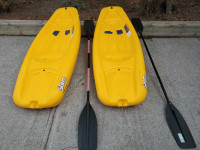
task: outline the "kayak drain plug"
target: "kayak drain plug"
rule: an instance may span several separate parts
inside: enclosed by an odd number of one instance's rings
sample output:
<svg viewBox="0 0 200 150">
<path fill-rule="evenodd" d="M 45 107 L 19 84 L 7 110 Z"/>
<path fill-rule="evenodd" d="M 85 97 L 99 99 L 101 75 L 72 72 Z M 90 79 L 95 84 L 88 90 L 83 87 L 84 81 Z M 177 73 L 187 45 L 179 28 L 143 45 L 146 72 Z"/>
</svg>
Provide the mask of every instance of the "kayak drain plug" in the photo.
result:
<svg viewBox="0 0 200 150">
<path fill-rule="evenodd" d="M 38 107 L 37 101 L 32 101 L 31 103 L 30 101 L 29 107 L 33 109 L 37 109 Z"/>
<path fill-rule="evenodd" d="M 126 99 L 120 99 L 118 102 L 118 107 L 127 107 L 128 105 L 128 103 Z"/>
</svg>

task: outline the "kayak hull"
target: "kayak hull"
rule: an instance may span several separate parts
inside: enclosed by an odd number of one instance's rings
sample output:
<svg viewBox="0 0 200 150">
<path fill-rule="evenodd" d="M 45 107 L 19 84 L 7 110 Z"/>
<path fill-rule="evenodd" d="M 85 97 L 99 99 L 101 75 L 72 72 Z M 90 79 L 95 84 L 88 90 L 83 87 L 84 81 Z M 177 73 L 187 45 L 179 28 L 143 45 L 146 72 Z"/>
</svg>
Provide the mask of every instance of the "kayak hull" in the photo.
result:
<svg viewBox="0 0 200 150">
<path fill-rule="evenodd" d="M 79 49 L 81 32 L 80 31 L 80 22 L 77 10 L 71 6 L 66 8 L 61 8 L 55 11 L 54 13 L 45 25 L 38 34 L 31 45 L 25 57 L 23 62 L 18 76 L 13 94 L 13 99 L 16 104 L 17 105 L 24 108 L 39 109 L 57 106 L 61 101 L 63 97 L 68 85 L 73 72 L 78 54 Z"/>
<path fill-rule="evenodd" d="M 97 93 L 99 99 L 103 104 L 108 106 L 125 107 L 140 104 L 145 98 L 147 93 L 146 84 L 146 80 L 145 65 L 142 51 L 139 39 L 136 32 L 131 23 L 129 19 L 122 8 L 115 6 L 102 9 L 97 22 L 94 36 L 93 47 L 93 67 L 95 82 Z"/>
</svg>

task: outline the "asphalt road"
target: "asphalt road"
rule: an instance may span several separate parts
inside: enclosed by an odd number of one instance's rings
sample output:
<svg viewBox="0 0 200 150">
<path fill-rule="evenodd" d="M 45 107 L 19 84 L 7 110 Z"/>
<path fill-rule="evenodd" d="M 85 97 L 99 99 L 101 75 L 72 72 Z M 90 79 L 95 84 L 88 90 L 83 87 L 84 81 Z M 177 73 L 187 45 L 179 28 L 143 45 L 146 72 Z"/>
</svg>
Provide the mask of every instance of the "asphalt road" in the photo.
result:
<svg viewBox="0 0 200 150">
<path fill-rule="evenodd" d="M 41 150 L 45 149 L 50 150 L 77 150 L 77 129 L 79 116 L 86 102 L 86 80 L 87 58 L 87 40 L 82 37 L 79 54 L 74 72 L 66 93 L 60 105 L 54 108 L 39 110 L 32 110 L 20 108 L 13 103 L 12 95 L 20 67 L 28 49 L 35 37 L 21 36 L 1 36 L 0 39 L 0 150 Z M 149 59 L 143 45 L 142 44 L 145 61 L 147 77 L 147 87 L 148 93 L 144 102 L 137 106 L 125 108 L 113 108 L 105 106 L 98 100 L 94 82 L 93 73 L 91 79 L 91 103 L 96 113 L 98 124 L 98 150 L 177 150 L 179 149 L 167 125 L 165 118 L 165 99 Z M 193 135 L 197 145 L 197 149 L 200 149 L 200 56 L 200 39 L 196 38 L 154 38 L 147 40 L 151 53 L 164 84 L 170 99 L 179 110 L 185 119 Z"/>
</svg>

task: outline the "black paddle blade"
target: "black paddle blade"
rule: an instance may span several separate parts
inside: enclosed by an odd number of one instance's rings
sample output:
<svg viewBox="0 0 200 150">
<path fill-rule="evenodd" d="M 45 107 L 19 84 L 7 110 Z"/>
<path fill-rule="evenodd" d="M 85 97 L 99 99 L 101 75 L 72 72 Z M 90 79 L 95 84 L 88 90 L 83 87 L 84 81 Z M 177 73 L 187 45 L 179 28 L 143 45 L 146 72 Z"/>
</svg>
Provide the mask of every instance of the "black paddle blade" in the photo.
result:
<svg viewBox="0 0 200 150">
<path fill-rule="evenodd" d="M 96 150 L 97 148 L 97 121 L 95 113 L 92 107 L 88 101 L 87 103 L 82 111 L 82 112 L 79 119 L 78 130 L 78 146 L 79 150 Z"/>
<path fill-rule="evenodd" d="M 185 149 L 196 148 L 196 145 L 191 133 L 184 119 L 180 113 L 174 105 L 171 102 L 167 104 L 166 109 L 166 118 L 168 125 L 175 140 L 180 148 Z"/>
<path fill-rule="evenodd" d="M 138 32 L 140 32 L 138 31 L 143 32 L 143 26 L 141 21 L 140 18 L 132 18 L 131 21 L 136 31 Z"/>
<path fill-rule="evenodd" d="M 85 30 L 87 35 L 91 34 L 94 30 L 94 24 L 93 20 L 85 20 L 84 23 L 84 28 Z"/>
</svg>

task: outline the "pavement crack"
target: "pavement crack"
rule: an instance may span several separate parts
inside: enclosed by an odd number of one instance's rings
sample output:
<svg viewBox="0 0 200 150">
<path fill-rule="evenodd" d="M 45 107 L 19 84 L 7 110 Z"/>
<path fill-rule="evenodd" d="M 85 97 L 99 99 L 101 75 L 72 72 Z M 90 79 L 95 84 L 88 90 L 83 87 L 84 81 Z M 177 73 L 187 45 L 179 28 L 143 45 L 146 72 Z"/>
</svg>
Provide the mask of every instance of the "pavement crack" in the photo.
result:
<svg viewBox="0 0 200 150">
<path fill-rule="evenodd" d="M 51 115 L 52 107 L 51 110 L 49 114 L 48 119 L 46 125 L 47 128 L 48 126 Z"/>
<path fill-rule="evenodd" d="M 45 143 L 43 147 L 45 147 L 42 149 L 46 150 L 47 149 L 47 145 L 49 140 L 50 135 L 54 120 L 54 118 L 56 113 L 57 107 L 53 108 L 52 107 L 48 120 L 47 125 L 47 129 L 48 131 L 47 136 L 44 142 Z M 50 114 L 54 113 L 53 114 L 53 115 Z M 51 118 L 52 115 L 52 120 Z"/>
</svg>

